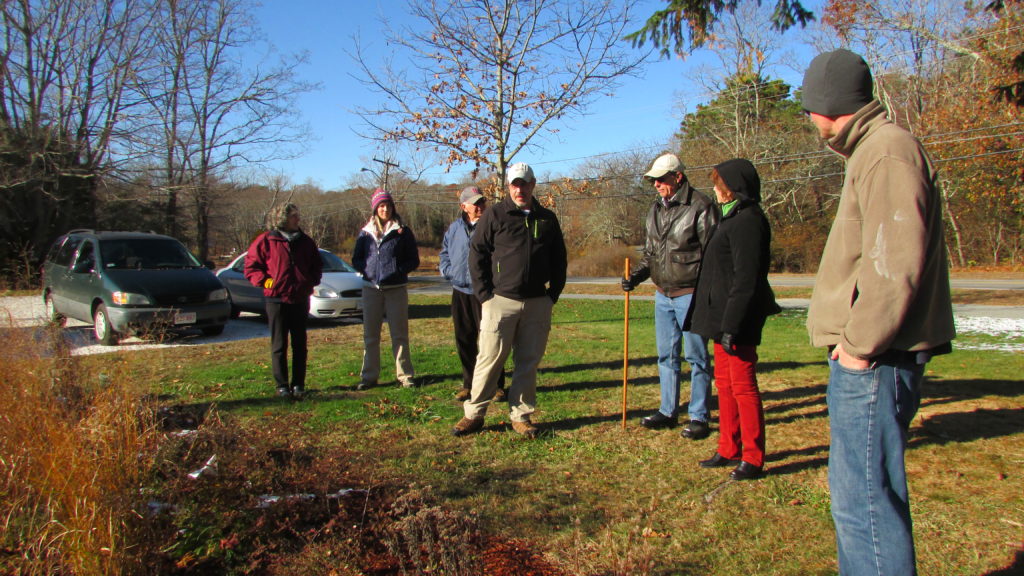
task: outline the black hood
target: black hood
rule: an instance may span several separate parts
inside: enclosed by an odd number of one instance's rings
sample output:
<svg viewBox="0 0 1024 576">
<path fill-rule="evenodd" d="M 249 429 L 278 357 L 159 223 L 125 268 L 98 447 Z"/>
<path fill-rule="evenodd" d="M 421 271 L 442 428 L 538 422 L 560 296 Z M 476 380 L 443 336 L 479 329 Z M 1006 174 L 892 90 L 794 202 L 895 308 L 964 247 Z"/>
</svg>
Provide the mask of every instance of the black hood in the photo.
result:
<svg viewBox="0 0 1024 576">
<path fill-rule="evenodd" d="M 739 200 L 746 202 L 759 203 L 761 199 L 760 192 L 760 177 L 754 165 L 748 160 L 741 158 L 736 158 L 718 164 L 715 169 L 726 185 Z"/>
</svg>

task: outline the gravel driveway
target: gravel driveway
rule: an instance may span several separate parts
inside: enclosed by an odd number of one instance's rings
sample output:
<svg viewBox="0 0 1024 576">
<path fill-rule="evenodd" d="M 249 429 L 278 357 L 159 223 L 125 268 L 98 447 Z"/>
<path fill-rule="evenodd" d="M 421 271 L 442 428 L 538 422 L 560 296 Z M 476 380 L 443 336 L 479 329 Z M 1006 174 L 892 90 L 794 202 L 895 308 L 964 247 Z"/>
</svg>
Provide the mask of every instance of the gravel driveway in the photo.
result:
<svg viewBox="0 0 1024 576">
<path fill-rule="evenodd" d="M 196 329 L 173 336 L 160 344 L 135 337 L 124 339 L 119 346 L 104 346 L 97 343 L 93 335 L 91 324 L 69 319 L 67 323 L 66 335 L 74 355 L 83 355 L 176 346 L 192 346 L 264 337 L 270 336 L 265 320 L 255 314 L 243 313 L 239 319 L 229 321 L 223 333 L 217 336 L 204 336 Z M 1018 339 L 1024 336 L 1024 307 L 967 305 L 954 307 L 958 333 L 975 332 Z M 41 296 L 19 296 L 15 297 L 0 297 L 0 326 L 7 325 L 17 327 L 40 327 L 45 325 L 45 312 Z M 447 293 L 451 289 L 443 290 L 438 286 L 424 286 L 410 292 L 420 293 Z M 795 299 L 785 300 L 779 301 L 783 307 L 806 307 L 808 301 Z M 600 298 L 622 298 L 618 296 L 567 295 L 562 298 L 571 299 Z M 1014 351 L 1018 350 L 1018 344 L 1010 347 Z M 346 319 L 342 322 L 360 322 Z"/>
<path fill-rule="evenodd" d="M 73 355 L 84 355 L 122 351 L 181 346 L 192 346 L 270 336 L 266 322 L 257 314 L 243 313 L 239 319 L 229 321 L 221 335 L 215 336 L 203 336 L 198 329 L 190 330 L 174 335 L 162 343 L 157 343 L 135 337 L 123 339 L 119 346 L 103 346 L 98 343 L 93 334 L 92 325 L 72 319 L 68 319 L 65 333 Z M 0 297 L 0 325 L 8 325 L 16 327 L 40 327 L 45 325 L 45 311 L 41 296 L 20 296 L 18 297 Z"/>
</svg>

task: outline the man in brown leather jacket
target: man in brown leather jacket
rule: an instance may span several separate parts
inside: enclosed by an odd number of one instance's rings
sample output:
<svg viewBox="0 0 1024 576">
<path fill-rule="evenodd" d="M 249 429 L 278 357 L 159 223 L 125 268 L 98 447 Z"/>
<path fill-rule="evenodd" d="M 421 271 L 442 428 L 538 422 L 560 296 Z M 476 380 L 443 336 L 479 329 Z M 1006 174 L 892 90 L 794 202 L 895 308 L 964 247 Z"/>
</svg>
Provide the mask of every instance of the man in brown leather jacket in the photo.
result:
<svg viewBox="0 0 1024 576">
<path fill-rule="evenodd" d="M 688 408 L 689 422 L 682 431 L 682 437 L 697 440 L 709 436 L 710 413 L 707 404 L 711 383 L 706 339 L 682 330 L 700 271 L 704 251 L 719 219 L 715 206 L 707 196 L 691 187 L 685 175 L 683 163 L 674 154 L 665 154 L 656 159 L 644 178 L 652 183 L 659 196 L 648 214 L 646 226 L 646 239 L 641 260 L 622 281 L 623 290 L 628 291 L 650 277 L 657 290 L 655 298 L 655 320 L 661 399 L 659 411 L 641 420 L 641 425 L 652 429 L 672 427 L 678 423 L 681 353 L 691 367 L 691 390 Z"/>
</svg>

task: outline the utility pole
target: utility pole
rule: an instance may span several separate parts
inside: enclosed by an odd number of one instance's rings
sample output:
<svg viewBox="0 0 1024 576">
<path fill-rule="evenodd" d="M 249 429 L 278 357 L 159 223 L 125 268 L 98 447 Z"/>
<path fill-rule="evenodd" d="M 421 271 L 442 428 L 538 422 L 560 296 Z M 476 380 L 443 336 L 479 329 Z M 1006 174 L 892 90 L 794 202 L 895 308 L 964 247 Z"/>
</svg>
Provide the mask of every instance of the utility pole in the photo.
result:
<svg viewBox="0 0 1024 576">
<path fill-rule="evenodd" d="M 387 160 L 383 160 L 373 157 L 373 161 L 380 163 L 384 166 L 383 171 L 383 187 L 386 191 L 388 189 L 389 169 L 393 167 L 398 168 L 400 163 L 394 163 Z"/>
</svg>

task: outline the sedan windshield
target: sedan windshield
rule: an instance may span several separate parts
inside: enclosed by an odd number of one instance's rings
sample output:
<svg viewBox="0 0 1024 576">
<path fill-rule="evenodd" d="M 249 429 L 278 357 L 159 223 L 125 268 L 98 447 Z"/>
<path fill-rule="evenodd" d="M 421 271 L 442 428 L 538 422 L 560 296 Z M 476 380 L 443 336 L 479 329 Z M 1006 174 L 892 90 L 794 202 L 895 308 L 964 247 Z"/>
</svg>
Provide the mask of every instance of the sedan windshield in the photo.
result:
<svg viewBox="0 0 1024 576">
<path fill-rule="evenodd" d="M 320 251 L 323 267 L 323 272 L 344 272 L 355 273 L 356 270 L 337 256 L 328 252 Z"/>
<path fill-rule="evenodd" d="M 118 239 L 101 241 L 101 255 L 103 267 L 107 269 L 155 269 L 178 268 L 198 268 L 202 265 L 181 243 L 171 239 Z"/>
</svg>

